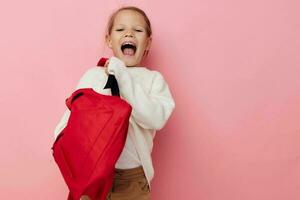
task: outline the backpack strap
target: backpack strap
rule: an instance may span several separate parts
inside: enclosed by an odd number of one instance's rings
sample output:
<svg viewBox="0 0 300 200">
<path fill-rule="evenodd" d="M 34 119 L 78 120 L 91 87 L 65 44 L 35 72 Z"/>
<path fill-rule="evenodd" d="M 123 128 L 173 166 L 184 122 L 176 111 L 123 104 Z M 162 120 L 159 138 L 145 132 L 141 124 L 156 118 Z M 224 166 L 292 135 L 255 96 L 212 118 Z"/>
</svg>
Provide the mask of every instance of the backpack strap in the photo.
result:
<svg viewBox="0 0 300 200">
<path fill-rule="evenodd" d="M 65 103 L 67 106 L 69 110 L 71 110 L 71 106 L 73 101 L 77 98 L 83 95 L 84 93 L 85 88 L 80 88 L 82 89 L 79 89 L 73 92 L 70 97 L 69 97 L 65 99 Z"/>
<path fill-rule="evenodd" d="M 111 74 L 110 73 L 106 84 L 104 88 L 105 89 L 111 88 L 111 92 L 113 96 L 118 96 L 120 97 L 118 84 L 116 79 L 114 75 Z M 97 66 L 100 66 L 98 67 L 102 66 L 103 67 L 108 59 L 108 58 L 103 57 L 98 61 Z"/>
<path fill-rule="evenodd" d="M 108 58 L 103 57 L 98 61 L 97 66 L 104 66 L 106 62 L 108 59 Z"/>
</svg>

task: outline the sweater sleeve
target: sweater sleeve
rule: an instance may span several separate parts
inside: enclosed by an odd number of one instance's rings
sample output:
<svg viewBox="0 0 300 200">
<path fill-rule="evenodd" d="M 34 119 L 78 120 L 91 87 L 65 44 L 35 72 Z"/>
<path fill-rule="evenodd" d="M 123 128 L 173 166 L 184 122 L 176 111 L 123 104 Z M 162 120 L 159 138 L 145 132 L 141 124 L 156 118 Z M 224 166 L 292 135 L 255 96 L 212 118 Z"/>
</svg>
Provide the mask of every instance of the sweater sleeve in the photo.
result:
<svg viewBox="0 0 300 200">
<path fill-rule="evenodd" d="M 134 81 L 134 78 L 130 74 L 127 69 L 123 61 L 115 57 L 111 57 L 109 61 L 108 69 L 108 73 L 114 74 L 117 80 L 120 89 L 120 93 L 125 99 L 132 107 L 132 116 L 137 123 L 142 127 L 146 129 L 150 129 L 159 130 L 163 128 L 173 111 L 175 107 L 175 103 L 173 99 L 168 86 L 162 75 L 158 71 L 154 71 L 154 76 L 152 82 L 150 93 L 147 93 L 140 83 Z"/>
<path fill-rule="evenodd" d="M 94 74 L 91 72 L 95 69 L 94 68 L 90 68 L 83 74 L 76 86 L 75 89 L 76 90 L 80 88 L 88 88 L 92 87 L 92 82 Z M 56 125 L 54 131 L 54 139 L 56 139 L 56 138 L 62 130 L 66 127 L 68 120 L 70 116 L 70 110 L 67 108 L 63 114 L 59 121 Z"/>
</svg>

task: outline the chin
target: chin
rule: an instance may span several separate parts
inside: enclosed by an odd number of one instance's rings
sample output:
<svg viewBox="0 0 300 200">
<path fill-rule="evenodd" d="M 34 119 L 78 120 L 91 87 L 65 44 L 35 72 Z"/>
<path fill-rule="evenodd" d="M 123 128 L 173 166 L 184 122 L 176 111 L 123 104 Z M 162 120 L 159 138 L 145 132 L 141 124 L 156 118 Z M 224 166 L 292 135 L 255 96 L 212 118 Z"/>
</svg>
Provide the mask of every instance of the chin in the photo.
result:
<svg viewBox="0 0 300 200">
<path fill-rule="evenodd" d="M 125 61 L 125 65 L 128 67 L 133 67 L 138 65 L 138 63 L 126 62 Z"/>
<path fill-rule="evenodd" d="M 134 66 L 138 66 L 139 64 L 138 60 L 134 58 L 129 58 L 125 56 L 126 57 L 122 56 L 122 60 L 125 64 L 125 65 L 129 67 Z"/>
</svg>

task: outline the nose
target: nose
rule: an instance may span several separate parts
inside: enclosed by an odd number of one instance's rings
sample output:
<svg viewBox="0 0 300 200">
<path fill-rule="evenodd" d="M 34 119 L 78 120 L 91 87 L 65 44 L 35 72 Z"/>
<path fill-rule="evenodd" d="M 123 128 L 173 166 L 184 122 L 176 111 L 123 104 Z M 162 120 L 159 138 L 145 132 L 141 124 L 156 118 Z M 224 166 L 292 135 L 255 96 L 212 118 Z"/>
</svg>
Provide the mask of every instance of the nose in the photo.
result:
<svg viewBox="0 0 300 200">
<path fill-rule="evenodd" d="M 131 30 L 130 30 L 125 33 L 125 37 L 133 37 L 133 34 Z"/>
</svg>

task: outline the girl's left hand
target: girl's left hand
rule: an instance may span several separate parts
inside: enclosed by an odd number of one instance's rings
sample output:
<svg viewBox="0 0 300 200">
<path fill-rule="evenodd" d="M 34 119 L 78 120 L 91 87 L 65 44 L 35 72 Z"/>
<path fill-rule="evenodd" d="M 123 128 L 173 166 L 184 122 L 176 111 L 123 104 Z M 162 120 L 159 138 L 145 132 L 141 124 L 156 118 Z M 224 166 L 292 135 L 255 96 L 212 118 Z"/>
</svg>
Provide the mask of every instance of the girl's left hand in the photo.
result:
<svg viewBox="0 0 300 200">
<path fill-rule="evenodd" d="M 90 200 L 90 198 L 86 195 L 84 195 L 80 197 L 80 200 Z"/>
</svg>

